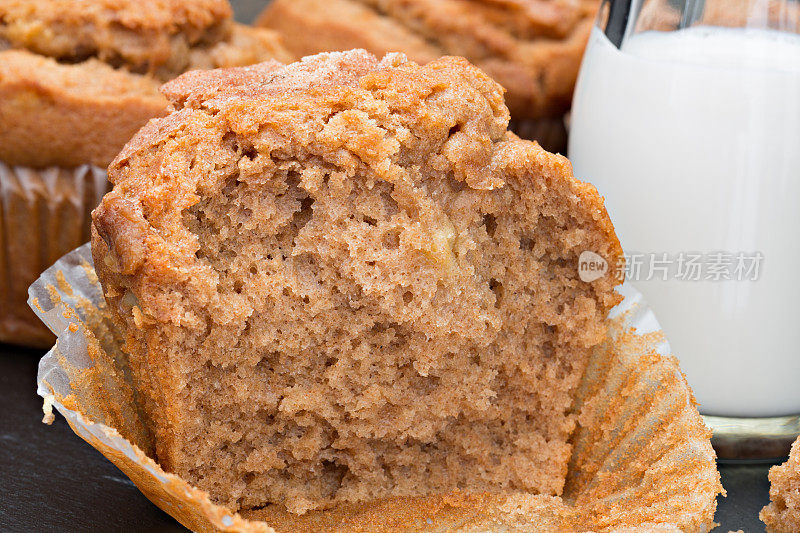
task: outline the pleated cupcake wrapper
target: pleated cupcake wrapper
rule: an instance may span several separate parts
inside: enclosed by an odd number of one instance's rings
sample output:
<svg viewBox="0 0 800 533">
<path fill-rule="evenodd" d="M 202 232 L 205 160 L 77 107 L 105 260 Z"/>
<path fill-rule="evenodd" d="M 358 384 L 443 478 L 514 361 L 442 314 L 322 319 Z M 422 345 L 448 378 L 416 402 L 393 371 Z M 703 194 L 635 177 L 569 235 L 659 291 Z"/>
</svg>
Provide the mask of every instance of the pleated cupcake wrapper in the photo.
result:
<svg viewBox="0 0 800 533">
<path fill-rule="evenodd" d="M 717 495 L 722 491 L 709 433 L 695 407 L 694 398 L 662 334 L 654 316 L 638 292 L 627 284 L 619 288 L 625 300 L 611 312 L 606 341 L 594 350 L 584 380 L 576 391 L 574 408 L 579 416 L 564 494 L 560 497 L 516 493 L 470 495 L 461 493 L 414 498 L 396 498 L 293 515 L 276 506 L 235 513 L 210 501 L 208 494 L 175 475 L 163 471 L 152 458 L 153 443 L 141 422 L 119 338 L 105 313 L 102 292 L 93 268 L 89 245 L 85 245 L 62 258 L 30 287 L 30 305 L 41 319 L 58 337 L 56 345 L 39 361 L 38 392 L 44 399 L 45 420 L 52 419 L 53 406 L 64 416 L 74 431 L 120 468 L 152 502 L 194 531 L 425 531 L 650 531 L 707 531 L 712 527 Z"/>
<path fill-rule="evenodd" d="M 59 168 L 36 169 L 10 166 L 0 161 L 0 341 L 43 347 L 52 346 L 53 336 L 26 306 L 27 288 L 46 269 L 62 256 L 88 240 L 89 232 L 90 214 L 107 190 L 106 172 L 100 168 L 87 165 L 69 169 Z"/>
</svg>

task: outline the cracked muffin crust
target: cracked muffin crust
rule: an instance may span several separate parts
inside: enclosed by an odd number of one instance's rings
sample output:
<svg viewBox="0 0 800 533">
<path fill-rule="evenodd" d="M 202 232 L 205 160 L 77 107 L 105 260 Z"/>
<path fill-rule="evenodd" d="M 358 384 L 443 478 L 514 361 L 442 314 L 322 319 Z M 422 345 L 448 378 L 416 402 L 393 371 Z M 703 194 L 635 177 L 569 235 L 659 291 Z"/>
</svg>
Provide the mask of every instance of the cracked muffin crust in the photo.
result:
<svg viewBox="0 0 800 533">
<path fill-rule="evenodd" d="M 107 303 L 120 329 L 160 465 L 210 493 L 213 500 L 235 509 L 278 504 L 295 513 L 377 498 L 463 491 L 474 493 L 518 490 L 559 495 L 563 488 L 575 415 L 571 413 L 572 393 L 584 371 L 590 351 L 603 337 L 606 313 L 619 299 L 613 274 L 588 284 L 579 280 L 577 259 L 588 248 L 615 264 L 622 251 L 596 189 L 572 178 L 569 162 L 507 132 L 508 114 L 499 84 L 461 58 L 445 57 L 420 66 L 395 53 L 380 60 L 363 51 L 315 55 L 287 66 L 268 63 L 245 68 L 187 73 L 163 87 L 174 111 L 140 130 L 108 169 L 114 187 L 93 213 L 92 252 Z"/>
<path fill-rule="evenodd" d="M 61 64 L 52 59 L 21 50 L 8 50 L 0 53 L 0 159 L 8 164 L 42 167 L 56 166 L 71 167 L 87 164 L 106 166 L 133 135 L 148 119 L 166 113 L 166 100 L 158 93 L 159 82 L 152 78 L 114 69 L 102 62 L 92 59 L 86 61 L 79 66 Z"/>
<path fill-rule="evenodd" d="M 495 79 L 507 90 L 506 99 L 514 123 L 519 125 L 518 133 L 532 135 L 550 149 L 564 149 L 566 138 L 562 117 L 569 108 L 581 59 L 599 3 L 593 0 L 275 0 L 263 12 L 256 23 L 281 32 L 289 49 L 299 56 L 325 51 L 364 48 L 378 55 L 396 51 L 405 53 L 416 62 L 425 63 L 443 55 L 459 55 L 465 57 Z"/>
<path fill-rule="evenodd" d="M 225 39 L 232 26 L 232 12 L 227 0 L 95 0 L 77 5 L 71 0 L 5 0 L 0 6 L 0 40 L 5 40 L 12 48 L 24 48 L 38 54 L 54 58 L 62 62 L 77 63 L 93 57 L 116 67 L 124 66 L 131 71 L 140 73 L 161 71 L 168 79 L 182 72 L 189 66 L 188 53 L 193 48 L 207 48 Z"/>
<path fill-rule="evenodd" d="M 3 67 L 0 88 L 5 97 L 0 122 L 0 159 L 9 164 L 41 168 L 52 165 L 68 167 L 87 163 L 105 167 L 137 129 L 152 117 L 164 114 L 167 102 L 158 92 L 158 80 L 166 81 L 188 70 L 240 66 L 272 59 L 285 62 L 291 59 L 275 32 L 234 24 L 227 0 L 202 0 L 187 2 L 183 0 L 94 0 L 81 3 L 78 10 L 72 0 L 8 0 L 0 3 L 0 51 Z M 120 101 L 114 102 L 114 91 L 119 91 Z M 89 133 L 85 139 L 77 133 Z"/>
<path fill-rule="evenodd" d="M 149 119 L 166 113 L 167 100 L 157 91 L 160 81 L 170 79 L 188 69 L 246 65 L 270 59 L 291 60 L 275 32 L 234 24 L 228 3 L 223 0 L 82 0 L 2 0 L 0 10 L 0 341 L 48 347 L 54 338 L 26 306 L 27 288 L 54 260 L 88 240 L 88 215 L 105 191 L 104 169 L 129 139 Z"/>
</svg>

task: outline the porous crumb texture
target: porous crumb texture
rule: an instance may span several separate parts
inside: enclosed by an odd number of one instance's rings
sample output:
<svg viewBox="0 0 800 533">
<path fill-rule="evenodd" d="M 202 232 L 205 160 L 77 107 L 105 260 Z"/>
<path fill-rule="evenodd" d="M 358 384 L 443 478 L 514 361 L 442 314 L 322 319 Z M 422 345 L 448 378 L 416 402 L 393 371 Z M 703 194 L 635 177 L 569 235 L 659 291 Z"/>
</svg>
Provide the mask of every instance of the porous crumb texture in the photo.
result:
<svg viewBox="0 0 800 533">
<path fill-rule="evenodd" d="M 560 118 L 569 108 L 581 59 L 599 3 L 594 0 L 275 0 L 266 7 L 256 23 L 280 31 L 288 48 L 298 55 L 362 47 L 378 55 L 396 51 L 405 53 L 414 61 L 425 63 L 444 55 L 464 56 L 482 69 L 507 89 L 506 101 L 514 120 Z"/>
<path fill-rule="evenodd" d="M 761 511 L 760 518 L 766 525 L 769 533 L 795 533 L 800 531 L 800 437 L 792 446 L 789 459 L 784 464 L 770 468 L 769 474 L 771 503 Z"/>
<path fill-rule="evenodd" d="M 508 114 L 499 85 L 463 59 L 445 58 L 420 66 L 397 54 L 378 60 L 364 51 L 317 55 L 285 67 L 272 63 L 247 68 L 188 73 L 163 87 L 175 109 L 169 116 L 151 122 L 129 143 L 108 170 L 115 187 L 93 214 L 92 251 L 109 306 L 127 337 L 126 348 L 161 466 L 209 492 L 214 500 L 233 508 L 257 508 L 274 502 L 297 514 L 346 502 L 464 490 L 468 492 L 514 490 L 560 495 L 564 485 L 573 427 L 572 394 L 584 370 L 590 350 L 603 338 L 606 312 L 618 301 L 613 274 L 590 283 L 578 279 L 578 255 L 591 249 L 614 265 L 622 252 L 595 188 L 573 179 L 569 162 L 507 132 Z"/>
</svg>

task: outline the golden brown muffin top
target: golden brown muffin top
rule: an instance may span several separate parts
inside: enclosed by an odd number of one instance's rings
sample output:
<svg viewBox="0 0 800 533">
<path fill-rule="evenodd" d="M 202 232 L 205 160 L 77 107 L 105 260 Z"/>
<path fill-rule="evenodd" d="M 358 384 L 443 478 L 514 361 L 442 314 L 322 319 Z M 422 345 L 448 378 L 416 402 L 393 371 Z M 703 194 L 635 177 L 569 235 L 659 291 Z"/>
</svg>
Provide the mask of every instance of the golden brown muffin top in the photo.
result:
<svg viewBox="0 0 800 533">
<path fill-rule="evenodd" d="M 159 82 L 153 78 L 115 69 L 96 59 L 90 59 L 76 65 L 63 65 L 52 59 L 23 50 L 0 50 L 0 160 L 8 164 L 41 168 L 50 166 L 73 167 L 85 164 L 105 166 L 138 129 L 150 118 L 164 114 L 167 103 L 158 91 Z"/>
<path fill-rule="evenodd" d="M 453 135 L 448 152 L 457 165 L 458 178 L 476 188 L 493 187 L 490 169 L 492 153 L 491 145 L 505 137 L 509 114 L 503 100 L 503 89 L 484 73 L 462 58 L 445 57 L 423 68 L 399 54 L 390 54 L 380 60 L 362 49 L 346 52 L 323 53 L 286 66 L 271 62 L 240 68 L 189 72 L 164 85 L 161 90 L 177 111 L 144 127 L 109 167 L 111 180 L 120 180 L 125 172 L 127 159 L 135 153 L 159 146 L 179 129 L 185 142 L 210 142 L 210 137 L 192 140 L 190 131 L 201 122 L 211 120 L 220 131 L 228 128 L 237 133 L 258 131 L 266 120 L 289 139 L 308 137 L 324 118 L 344 107 L 371 109 L 380 114 L 391 114 L 392 128 L 399 128 L 408 134 L 406 151 L 415 153 L 414 158 L 424 153 L 434 129 L 444 139 L 451 125 L 446 125 L 444 119 L 460 124 L 461 135 Z M 363 158 L 387 146 L 368 146 L 378 140 L 359 135 L 356 152 L 364 150 Z M 429 98 L 436 98 L 439 92 L 447 93 L 447 102 L 436 102 L 437 116 L 429 115 Z M 341 143 L 348 142 L 348 135 L 342 130 Z M 340 141 L 325 137 L 331 144 Z M 358 121 L 365 117 L 358 111 Z"/>
<path fill-rule="evenodd" d="M 74 65 L 65 65 L 43 56 L 31 53 L 25 50 L 5 50 L 0 53 L 0 81 L 9 82 L 14 78 L 19 83 L 26 83 L 42 87 L 58 86 L 66 96 L 107 101 L 134 96 L 151 95 L 157 100 L 159 82 L 153 78 L 135 75 L 123 70 L 114 69 L 102 62 L 95 59 L 91 59 L 82 64 L 80 69 L 70 68 Z"/>
<path fill-rule="evenodd" d="M 198 46 L 209 46 L 227 36 L 230 31 L 232 13 L 227 0 L 94 0 L 77 4 L 71 0 L 6 0 L 0 4 L 0 40 L 5 40 L 12 48 L 22 48 L 66 62 L 78 62 L 90 58 L 96 58 L 115 66 L 125 66 L 136 72 L 153 72 L 166 69 L 178 73 L 185 67 L 187 49 Z"/>
<path fill-rule="evenodd" d="M 258 24 L 278 30 L 283 34 L 288 48 L 298 55 L 362 47 L 376 54 L 397 51 L 407 53 L 411 59 L 423 63 L 444 55 L 462 55 L 494 78 L 507 90 L 506 101 L 515 120 L 560 116 L 568 109 L 583 52 L 599 2 L 595 0 L 274 0 L 259 18 Z"/>
<path fill-rule="evenodd" d="M 289 62 L 292 58 L 275 32 L 234 23 L 227 0 L 88 0 L 77 2 L 70 0 L 6 0 L 0 3 L 0 50 L 4 64 L 0 72 L 0 159 L 9 164 L 41 168 L 49 166 L 71 167 L 87 163 L 105 167 L 133 134 L 151 118 L 165 114 L 167 102 L 158 92 L 158 84 L 191 69 L 208 69 L 252 64 L 270 59 Z"/>
</svg>

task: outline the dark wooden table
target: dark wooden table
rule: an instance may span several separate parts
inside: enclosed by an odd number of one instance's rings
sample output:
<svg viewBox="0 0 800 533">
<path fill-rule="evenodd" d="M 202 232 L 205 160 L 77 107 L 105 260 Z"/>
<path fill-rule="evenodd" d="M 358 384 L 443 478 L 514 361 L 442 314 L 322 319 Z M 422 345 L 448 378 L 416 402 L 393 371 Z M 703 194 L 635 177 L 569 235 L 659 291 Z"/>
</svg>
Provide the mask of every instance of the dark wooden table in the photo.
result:
<svg viewBox="0 0 800 533">
<path fill-rule="evenodd" d="M 185 531 L 177 522 L 148 501 L 128 479 L 99 453 L 74 434 L 59 415 L 52 427 L 42 424 L 41 400 L 36 394 L 35 380 L 37 363 L 43 353 L 0 344 L 0 532 L 7 532 L 117 532 L 162 532 Z M 767 465 L 720 465 L 723 483 L 728 493 L 728 498 L 720 498 L 716 520 L 721 524 L 719 531 L 742 529 L 747 532 L 763 531 L 764 527 L 757 517 L 759 511 L 768 501 Z M 237 20 L 247 23 L 251 21 L 269 0 L 232 0 Z"/>
<path fill-rule="evenodd" d="M 99 453 L 74 434 L 59 414 L 53 426 L 42 425 L 41 399 L 36 395 L 35 379 L 37 364 L 42 352 L 0 345 L 0 532 L 94 531 L 159 532 L 185 531 L 179 524 L 148 501 L 122 473 Z M 747 532 L 763 531 L 764 527 L 757 517 L 759 511 L 768 501 L 767 465 L 721 465 L 723 484 L 728 492 L 728 498 L 720 498 L 716 520 L 721 523 L 720 531 L 743 529 Z"/>
</svg>

